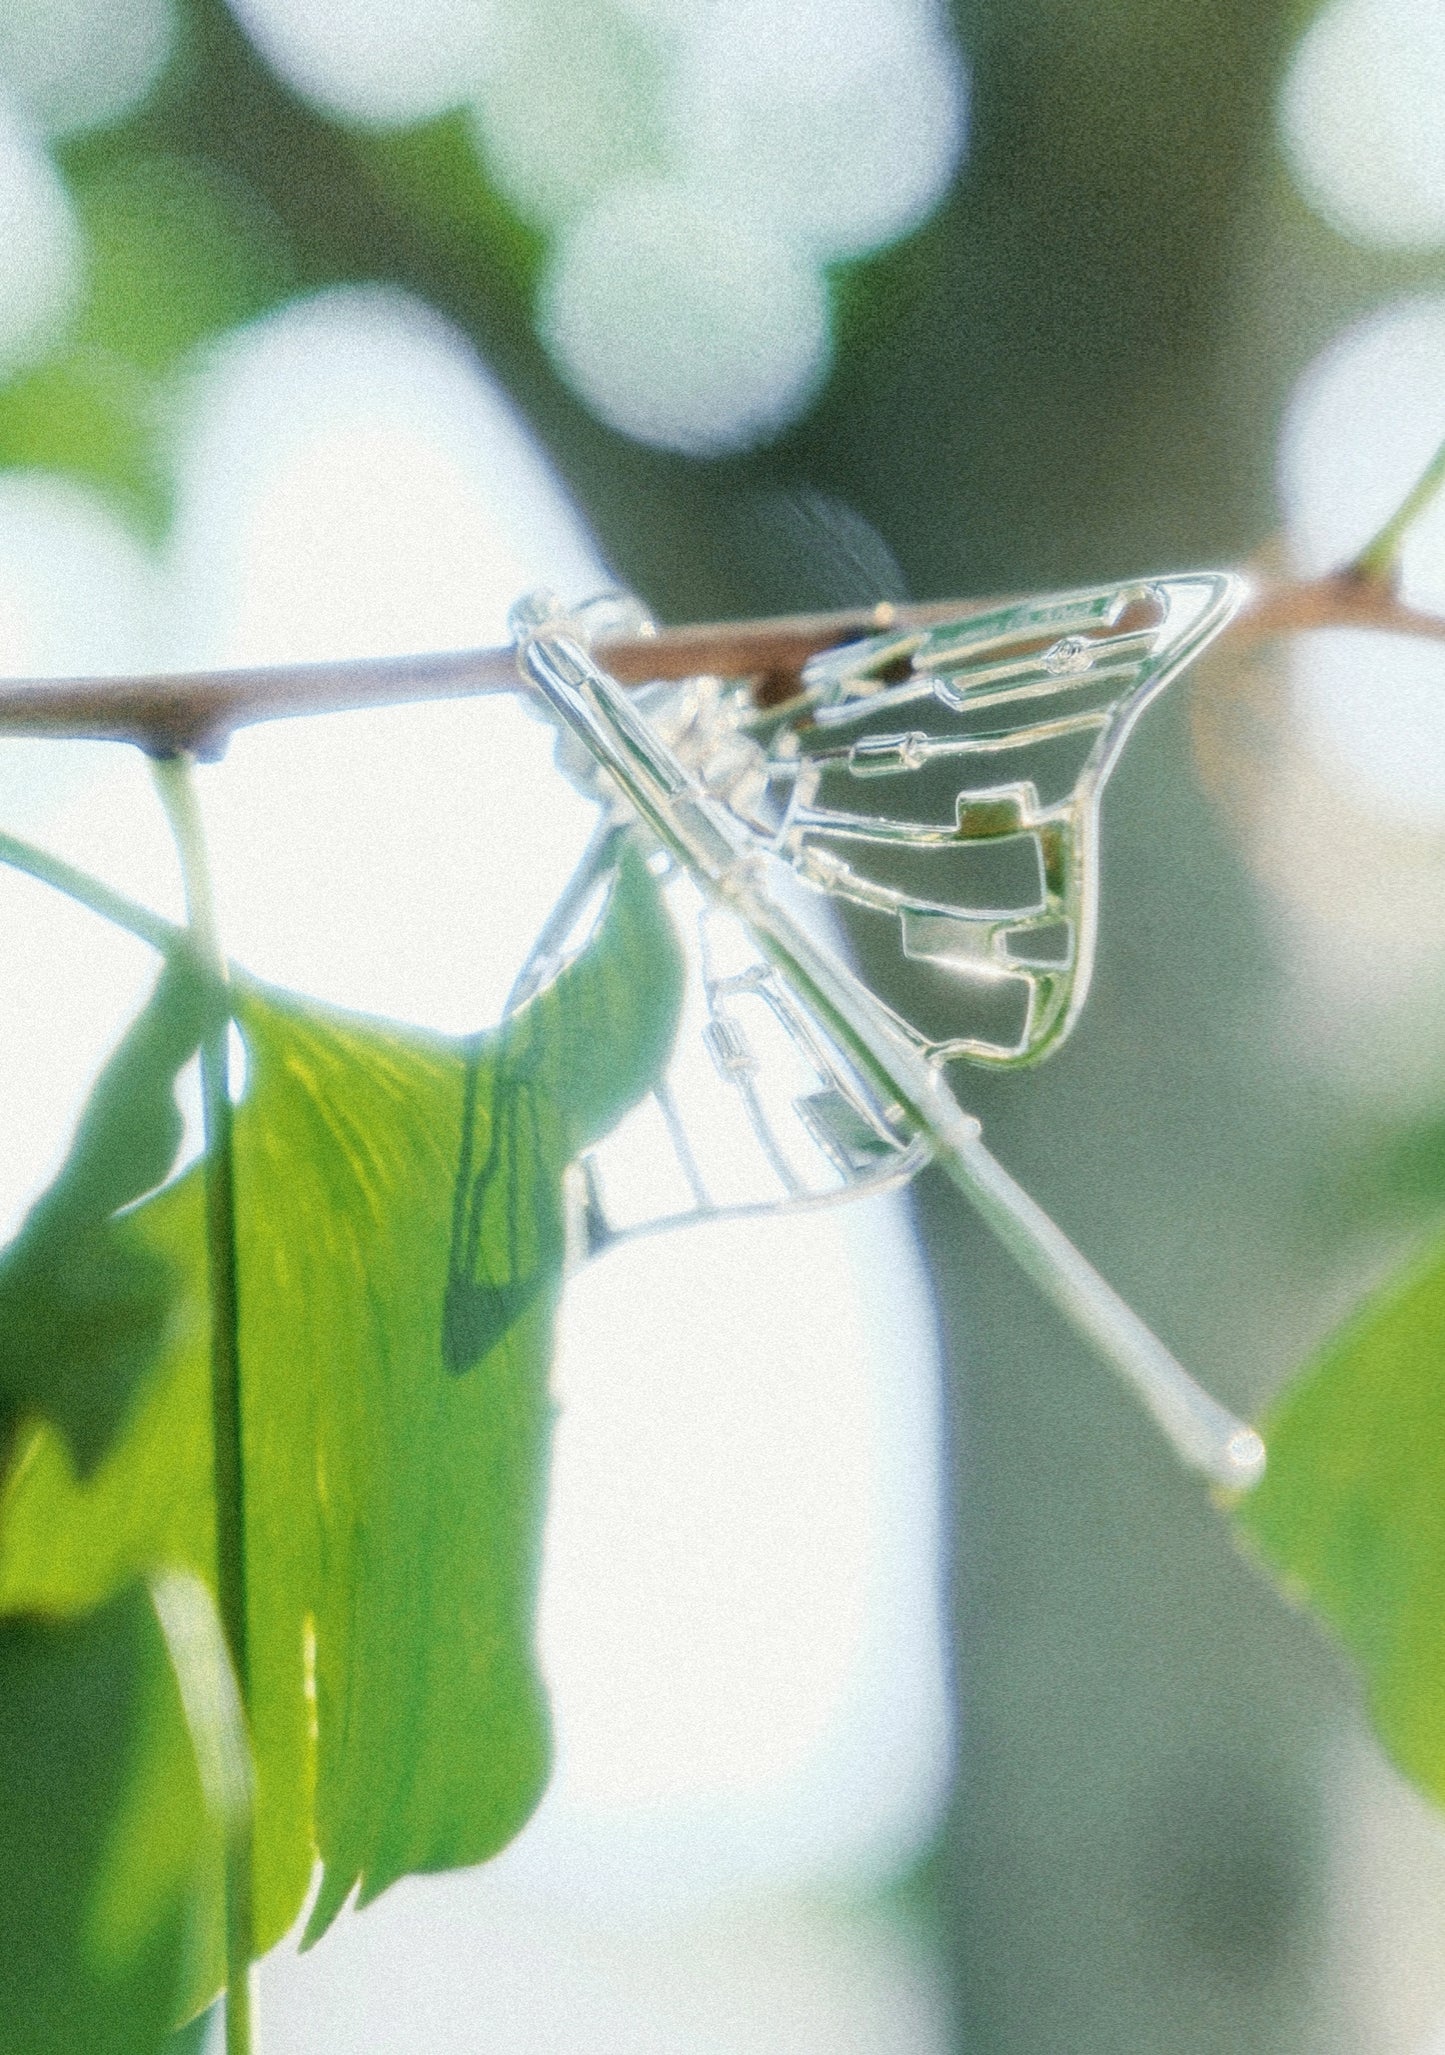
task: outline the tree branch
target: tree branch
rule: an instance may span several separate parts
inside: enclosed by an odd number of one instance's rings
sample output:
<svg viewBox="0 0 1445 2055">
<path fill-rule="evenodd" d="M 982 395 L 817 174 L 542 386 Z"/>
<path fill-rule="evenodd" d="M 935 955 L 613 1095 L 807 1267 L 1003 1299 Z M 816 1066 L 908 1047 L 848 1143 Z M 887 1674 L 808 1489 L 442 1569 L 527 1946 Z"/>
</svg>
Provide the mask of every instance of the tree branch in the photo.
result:
<svg viewBox="0 0 1445 2055">
<path fill-rule="evenodd" d="M 1400 634 L 1424 639 L 1445 640 L 1445 617 L 1407 605 L 1390 585 L 1358 576 L 1352 566 L 1309 582 L 1258 583 L 1221 639 L 1239 648 L 1281 636 L 1330 629 L 1339 629 Z"/>
<path fill-rule="evenodd" d="M 115 678 L 0 681 L 0 736 L 88 738 L 132 742 L 154 755 L 218 756 L 236 728 L 272 719 L 523 690 L 510 646 L 407 656 Z M 758 678 L 763 695 L 783 697 L 810 655 L 880 631 L 956 620 L 999 602 L 978 597 L 738 622 L 686 625 L 598 644 L 597 656 L 622 682 L 635 683 L 713 672 Z M 1445 641 L 1445 618 L 1407 605 L 1389 584 L 1350 567 L 1313 581 L 1258 581 L 1224 639 L 1247 645 L 1280 635 L 1331 628 L 1379 631 Z"/>
</svg>

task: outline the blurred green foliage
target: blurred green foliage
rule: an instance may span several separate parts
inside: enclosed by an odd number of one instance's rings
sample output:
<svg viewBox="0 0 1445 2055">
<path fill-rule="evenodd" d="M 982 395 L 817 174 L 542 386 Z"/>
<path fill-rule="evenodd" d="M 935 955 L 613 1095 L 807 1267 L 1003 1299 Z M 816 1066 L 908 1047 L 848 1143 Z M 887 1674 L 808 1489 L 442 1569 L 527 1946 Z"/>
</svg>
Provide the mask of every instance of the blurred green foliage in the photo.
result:
<svg viewBox="0 0 1445 2055">
<path fill-rule="evenodd" d="M 149 536 L 162 532 L 170 512 L 169 441 L 188 358 L 200 344 L 279 301 L 293 280 L 284 241 L 264 206 L 242 182 L 208 161 L 106 143 L 73 147 L 68 168 L 84 241 L 87 275 L 81 313 L 56 354 L 0 389 L 0 465 L 50 469 L 98 485 Z"/>
</svg>

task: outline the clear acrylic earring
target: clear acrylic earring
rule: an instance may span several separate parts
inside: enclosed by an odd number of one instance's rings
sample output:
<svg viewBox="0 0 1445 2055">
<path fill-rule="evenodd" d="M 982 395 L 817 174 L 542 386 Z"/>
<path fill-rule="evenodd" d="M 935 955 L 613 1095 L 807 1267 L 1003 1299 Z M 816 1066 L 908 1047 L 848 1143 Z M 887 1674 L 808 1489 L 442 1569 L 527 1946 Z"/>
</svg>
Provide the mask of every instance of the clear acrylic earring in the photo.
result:
<svg viewBox="0 0 1445 2055">
<path fill-rule="evenodd" d="M 577 1167 L 577 1213 L 583 1250 L 681 1219 L 828 1202 L 903 1181 L 932 1159 L 961 1188 L 1037 1283 L 1130 1382 L 1182 1457 L 1223 1486 L 1244 1489 L 1263 1475 L 1262 1439 L 1206 1393 L 984 1146 L 979 1121 L 960 1106 L 943 1073 L 955 1056 L 993 1066 L 1035 1063 L 1062 1043 L 1088 995 L 1098 914 L 1098 815 L 1101 789 L 1142 709 L 1222 628 L 1242 596 L 1237 580 L 1208 572 L 1029 600 L 924 631 L 881 635 L 813 659 L 786 703 L 759 710 L 745 681 L 700 679 L 628 693 L 588 655 L 586 624 L 539 595 L 513 612 L 519 665 L 562 723 L 571 772 L 603 801 L 605 816 L 583 869 L 523 979 L 532 988 L 548 976 L 632 823 L 649 835 L 676 914 L 697 927 L 701 1018 L 678 1046 L 705 1055 L 771 1192 L 718 1195 L 696 1156 L 669 1077 L 651 1111 L 678 1173 L 674 1207 L 617 1204 L 599 1151 Z M 926 1015 L 906 1020 L 858 978 L 825 915 L 830 900 L 886 922 L 925 982 Z"/>
</svg>

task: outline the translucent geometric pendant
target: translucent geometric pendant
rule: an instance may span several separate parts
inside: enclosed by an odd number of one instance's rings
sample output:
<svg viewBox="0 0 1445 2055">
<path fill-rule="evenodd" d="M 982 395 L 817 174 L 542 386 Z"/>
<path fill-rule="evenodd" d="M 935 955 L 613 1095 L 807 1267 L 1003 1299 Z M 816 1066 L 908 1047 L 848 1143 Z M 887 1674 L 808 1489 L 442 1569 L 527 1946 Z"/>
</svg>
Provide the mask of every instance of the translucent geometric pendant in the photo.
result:
<svg viewBox="0 0 1445 2055">
<path fill-rule="evenodd" d="M 790 709 L 773 734 L 767 786 L 779 798 L 773 844 L 801 879 L 888 922 L 903 956 L 924 970 L 912 980 L 928 1013 L 907 1024 L 929 1051 L 1001 1067 L 1033 1063 L 1057 1048 L 1078 1018 L 1091 982 L 1098 924 L 1100 799 L 1108 776 L 1142 710 L 1223 626 L 1239 601 L 1237 580 L 1204 573 L 1019 603 L 924 632 L 880 636 L 816 658 L 803 673 L 805 704 Z"/>
<path fill-rule="evenodd" d="M 896 1102 L 839 1038 L 829 1033 L 758 946 L 743 920 L 707 898 L 686 871 L 660 854 L 653 858 L 687 972 L 679 1028 L 665 1077 L 653 1093 L 571 1169 L 573 1253 L 584 1259 L 621 1240 L 694 1221 L 807 1209 L 902 1185 L 928 1162 L 931 1147 L 901 1119 Z"/>
<path fill-rule="evenodd" d="M 1184 1459 L 1233 1489 L 1254 1483 L 1265 1465 L 1261 1438 L 1206 1394 L 984 1146 L 979 1121 L 960 1106 L 943 1073 L 954 1057 L 997 1067 L 1035 1063 L 1062 1043 L 1087 997 L 1098 923 L 1098 804 L 1105 781 L 1142 709 L 1225 624 L 1243 592 L 1228 574 L 1202 573 L 1029 600 L 927 630 L 882 635 L 815 657 L 787 702 L 759 709 L 748 680 L 701 678 L 628 692 L 589 657 L 584 624 L 539 597 L 514 612 L 519 664 L 561 723 L 564 767 L 605 809 L 591 854 L 529 972 L 540 983 L 573 945 L 567 933 L 629 833 L 646 830 L 694 975 L 669 1075 L 648 1104 L 573 1172 L 577 1252 L 691 1218 L 821 1204 L 900 1182 L 935 1160 L 978 1209 L 1041 1288 L 1130 1382 Z M 887 923 L 928 1009 L 903 1019 L 853 970 L 830 901 Z M 659 1155 L 672 1174 L 673 1201 L 660 1200 Z"/>
</svg>

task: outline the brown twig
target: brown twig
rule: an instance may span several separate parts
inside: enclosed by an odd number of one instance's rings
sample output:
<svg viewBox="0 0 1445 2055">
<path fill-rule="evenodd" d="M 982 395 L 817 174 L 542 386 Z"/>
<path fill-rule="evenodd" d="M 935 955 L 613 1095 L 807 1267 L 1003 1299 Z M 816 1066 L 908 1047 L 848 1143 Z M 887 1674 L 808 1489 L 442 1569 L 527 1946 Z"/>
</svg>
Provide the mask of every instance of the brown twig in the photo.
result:
<svg viewBox="0 0 1445 2055">
<path fill-rule="evenodd" d="M 1400 634 L 1427 639 L 1445 640 L 1445 616 L 1425 612 L 1406 603 L 1388 586 L 1345 569 L 1313 581 L 1258 583 L 1225 634 L 1234 647 L 1246 647 L 1275 637 L 1327 629 L 1340 629 Z"/>
<path fill-rule="evenodd" d="M 234 729 L 267 720 L 522 689 L 510 647 L 417 655 L 132 677 L 0 681 L 0 735 L 121 740 L 157 754 L 219 755 Z M 924 626 L 958 618 L 998 602 L 978 598 L 724 623 L 687 625 L 599 644 L 598 656 L 624 683 L 680 678 L 703 672 L 755 677 L 772 697 L 786 690 L 808 658 L 820 650 L 894 627 Z M 1237 645 L 1323 628 L 1368 629 L 1445 640 L 1445 618 L 1411 608 L 1387 587 L 1346 570 L 1311 582 L 1259 582 L 1227 633 Z"/>
</svg>

